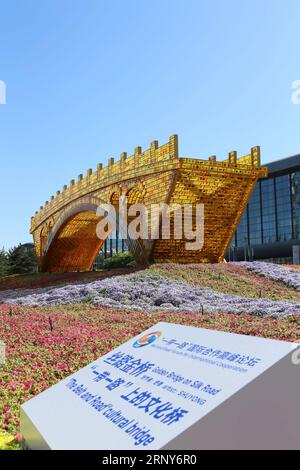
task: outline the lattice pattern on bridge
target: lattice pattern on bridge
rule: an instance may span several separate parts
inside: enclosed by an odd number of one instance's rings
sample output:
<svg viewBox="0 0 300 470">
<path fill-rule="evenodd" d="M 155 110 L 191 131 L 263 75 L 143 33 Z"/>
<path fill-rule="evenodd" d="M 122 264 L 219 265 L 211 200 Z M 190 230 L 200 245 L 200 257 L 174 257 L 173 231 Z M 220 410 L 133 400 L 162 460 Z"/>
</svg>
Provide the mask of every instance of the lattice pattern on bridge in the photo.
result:
<svg viewBox="0 0 300 470">
<path fill-rule="evenodd" d="M 178 136 L 170 136 L 169 141 L 160 147 L 157 141 L 152 142 L 150 148 L 144 151 L 138 146 L 133 155 L 127 158 L 127 153 L 122 153 L 117 163 L 111 157 L 106 168 L 99 164 L 96 171 L 88 170 L 86 176 L 79 175 L 77 183 L 73 180 L 47 202 L 31 219 L 31 230 L 42 270 L 61 271 L 89 270 L 104 241 L 96 237 L 96 226 L 99 219 L 96 215 L 97 206 L 103 202 L 107 203 L 117 201 L 120 195 L 128 196 L 130 203 L 143 202 L 149 209 L 151 204 L 167 203 L 174 204 L 205 204 L 205 213 L 204 246 L 202 250 L 188 252 L 185 248 L 185 240 L 128 240 L 128 245 L 139 263 L 151 261 L 198 262 L 218 262 L 222 261 L 249 198 L 258 178 L 267 176 L 267 170 L 260 167 L 260 147 L 254 147 L 248 155 L 238 158 L 236 152 L 231 152 L 225 161 L 219 162 L 214 155 L 207 160 L 198 159 L 180 158 L 178 152 Z M 160 225 L 160 217 L 158 213 L 154 224 Z"/>
</svg>

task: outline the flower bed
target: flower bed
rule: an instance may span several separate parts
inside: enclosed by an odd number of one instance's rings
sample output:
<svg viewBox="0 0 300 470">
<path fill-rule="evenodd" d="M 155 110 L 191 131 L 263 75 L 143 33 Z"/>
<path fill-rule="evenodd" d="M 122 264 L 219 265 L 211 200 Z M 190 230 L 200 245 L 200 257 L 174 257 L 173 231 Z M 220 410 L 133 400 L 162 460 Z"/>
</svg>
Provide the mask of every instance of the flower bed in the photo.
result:
<svg viewBox="0 0 300 470">
<path fill-rule="evenodd" d="M 292 317 L 282 320 L 269 318 L 265 319 L 247 315 L 234 316 L 222 313 L 214 315 L 167 313 L 149 313 L 93 307 L 89 305 L 77 305 L 65 307 L 36 308 L 2 305 L 0 309 L 0 337 L 7 345 L 7 363 L 0 367 L 0 427 L 14 436 L 19 433 L 19 405 L 24 402 L 127 340 L 160 321 L 166 321 L 174 323 L 283 340 L 296 341 L 300 339 L 300 317 Z"/>
<path fill-rule="evenodd" d="M 4 431 L 0 431 L 0 451 L 3 450 L 18 450 L 19 446 L 18 442 L 20 441 L 20 436 L 18 435 L 14 436 Z"/>
<path fill-rule="evenodd" d="M 103 271 L 61 273 L 41 273 L 4 276 L 0 277 L 0 291 L 11 289 L 37 289 L 57 285 L 74 283 L 79 282 L 81 283 L 86 282 L 90 282 L 94 280 L 108 277 L 120 274 L 123 274 L 135 271 L 137 268 L 118 268 L 120 269 L 115 269 Z"/>
<path fill-rule="evenodd" d="M 185 282 L 200 287 L 207 287 L 220 292 L 244 297 L 261 298 L 269 298 L 273 300 L 289 300 L 300 301 L 300 292 L 289 286 L 275 280 L 268 279 L 262 276 L 261 269 L 257 275 L 254 271 L 250 271 L 240 263 L 214 264 L 196 264 L 184 265 L 169 263 L 167 264 L 156 264 L 144 271 L 145 273 L 156 274 L 166 278 Z M 38 292 L 40 288 L 48 288 L 52 286 L 89 283 L 97 280 L 138 271 L 138 269 L 113 269 L 109 271 L 92 272 L 84 273 L 39 273 L 30 275 L 8 276 L 0 278 L 0 292 L 9 289 L 13 290 L 19 289 Z"/>
<path fill-rule="evenodd" d="M 155 273 L 164 277 L 186 282 L 199 287 L 207 287 L 223 293 L 253 298 L 269 298 L 273 300 L 291 300 L 300 301 L 300 292 L 289 286 L 287 286 L 280 282 L 262 277 L 260 269 L 259 274 L 245 268 L 242 263 L 212 264 L 196 264 L 182 265 L 170 263 L 168 264 L 159 264 L 151 266 L 149 272 Z"/>
<path fill-rule="evenodd" d="M 299 271 L 300 270 L 300 266 L 298 265 L 283 265 L 284 268 L 285 266 L 285 268 Z"/>
<path fill-rule="evenodd" d="M 238 264 L 244 267 L 250 271 L 260 275 L 266 278 L 274 281 L 281 282 L 287 286 L 295 289 L 300 292 L 300 273 L 296 270 L 287 269 L 286 267 L 279 265 L 271 263 L 259 262 L 243 262 Z"/>
<path fill-rule="evenodd" d="M 265 298 L 251 298 L 225 294 L 206 287 L 198 287 L 185 282 L 167 278 L 155 273 L 145 271 L 128 275 L 118 276 L 85 284 L 73 284 L 58 288 L 43 289 L 30 291 L 20 290 L 5 292 L 0 292 L 0 300 L 6 303 L 33 306 L 42 306 L 62 304 L 74 304 L 84 302 L 99 306 L 118 308 L 128 308 L 138 311 L 154 312 L 159 311 L 170 311 L 198 313 L 206 312 L 211 313 L 223 312 L 239 314 L 244 313 L 260 316 L 272 316 L 283 317 L 289 315 L 300 315 L 300 302 L 276 301 Z"/>
</svg>

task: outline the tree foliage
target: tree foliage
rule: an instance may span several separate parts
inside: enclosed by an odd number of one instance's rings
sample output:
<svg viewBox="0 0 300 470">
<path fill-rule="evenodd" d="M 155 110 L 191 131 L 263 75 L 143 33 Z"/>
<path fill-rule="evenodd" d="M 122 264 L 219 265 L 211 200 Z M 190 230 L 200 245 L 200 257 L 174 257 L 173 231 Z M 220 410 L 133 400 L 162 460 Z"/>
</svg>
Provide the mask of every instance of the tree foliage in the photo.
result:
<svg viewBox="0 0 300 470">
<path fill-rule="evenodd" d="M 25 274 L 29 273 L 36 272 L 37 268 L 37 261 L 35 253 L 31 251 L 26 250 L 24 246 L 20 244 L 17 246 L 10 249 L 7 254 L 8 262 L 8 274 Z"/>
<path fill-rule="evenodd" d="M 125 252 L 123 253 L 116 253 L 111 257 L 104 259 L 101 267 L 104 269 L 122 268 L 135 266 L 135 263 L 133 255 L 129 252 Z"/>
<path fill-rule="evenodd" d="M 8 256 L 4 249 L 1 249 L 0 252 L 0 275 L 3 276 L 7 275 L 9 272 L 9 265 Z"/>
</svg>

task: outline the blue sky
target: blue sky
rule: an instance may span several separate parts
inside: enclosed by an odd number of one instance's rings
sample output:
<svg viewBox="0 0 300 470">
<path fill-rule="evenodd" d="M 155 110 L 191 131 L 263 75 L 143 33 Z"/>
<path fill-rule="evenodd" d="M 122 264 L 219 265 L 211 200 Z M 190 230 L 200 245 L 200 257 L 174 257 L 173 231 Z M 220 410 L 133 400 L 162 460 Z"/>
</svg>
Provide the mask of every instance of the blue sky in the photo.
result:
<svg viewBox="0 0 300 470">
<path fill-rule="evenodd" d="M 7 89 L 7 105 L 0 105 L 0 150 L 1 166 L 0 205 L 1 227 L 0 246 L 10 247 L 20 242 L 30 241 L 29 229 L 30 217 L 40 205 L 72 178 L 101 162 L 106 163 L 109 156 L 117 158 L 122 151 L 132 152 L 135 146 L 147 147 L 154 138 L 164 143 L 172 133 L 179 133 L 180 155 L 206 158 L 214 153 L 222 160 L 231 149 L 245 155 L 253 145 L 262 145 L 263 163 L 300 152 L 300 107 L 291 103 L 291 82 L 300 79 L 299 21 L 300 13 L 300 0 L 42 0 L 0 0 L 0 80 L 5 81 Z"/>
</svg>

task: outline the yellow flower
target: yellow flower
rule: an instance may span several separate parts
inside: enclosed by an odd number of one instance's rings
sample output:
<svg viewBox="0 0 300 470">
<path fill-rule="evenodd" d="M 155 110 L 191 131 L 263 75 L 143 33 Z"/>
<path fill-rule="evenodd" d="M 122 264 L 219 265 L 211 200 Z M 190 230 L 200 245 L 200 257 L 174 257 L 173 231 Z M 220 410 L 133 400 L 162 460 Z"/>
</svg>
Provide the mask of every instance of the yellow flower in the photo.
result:
<svg viewBox="0 0 300 470">
<path fill-rule="evenodd" d="M 20 448 L 14 437 L 14 436 L 11 435 L 3 431 L 0 431 L 0 450 L 16 450 Z"/>
</svg>

